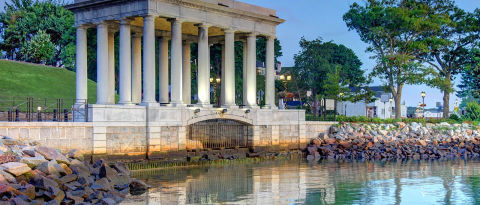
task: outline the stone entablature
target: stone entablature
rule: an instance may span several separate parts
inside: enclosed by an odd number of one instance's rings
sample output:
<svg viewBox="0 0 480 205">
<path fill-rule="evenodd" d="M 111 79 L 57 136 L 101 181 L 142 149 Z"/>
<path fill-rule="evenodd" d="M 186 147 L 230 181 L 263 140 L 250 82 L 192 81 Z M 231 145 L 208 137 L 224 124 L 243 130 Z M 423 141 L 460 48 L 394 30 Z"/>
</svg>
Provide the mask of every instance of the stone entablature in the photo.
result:
<svg viewBox="0 0 480 205">
<path fill-rule="evenodd" d="M 285 21 L 277 17 L 274 10 L 256 6 L 232 0 L 210 0 L 206 1 L 194 0 L 132 0 L 128 1 L 122 0 L 88 0 L 84 1 L 75 1 L 75 3 L 66 7 L 75 13 L 75 25 L 98 24 L 104 21 L 119 21 L 126 18 L 139 17 L 150 15 L 158 16 L 164 18 L 172 18 L 179 19 L 193 24 L 202 23 L 222 28 L 230 28 L 242 32 L 251 32 L 263 35 L 275 35 L 275 27 L 279 24 Z M 157 26 L 160 30 L 162 27 L 169 28 L 160 22 Z"/>
</svg>

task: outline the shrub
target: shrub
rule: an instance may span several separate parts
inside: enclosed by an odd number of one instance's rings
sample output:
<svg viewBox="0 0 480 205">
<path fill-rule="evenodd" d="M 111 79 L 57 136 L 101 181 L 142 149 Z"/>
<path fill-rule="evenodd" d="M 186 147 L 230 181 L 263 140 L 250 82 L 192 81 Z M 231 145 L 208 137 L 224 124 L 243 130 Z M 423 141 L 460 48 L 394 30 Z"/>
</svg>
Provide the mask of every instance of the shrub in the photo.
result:
<svg viewBox="0 0 480 205">
<path fill-rule="evenodd" d="M 448 119 L 456 122 L 460 122 L 461 121 L 460 117 L 456 114 L 451 114 Z"/>
<path fill-rule="evenodd" d="M 468 103 L 465 109 L 466 113 L 464 117 L 467 120 L 476 121 L 480 121 L 480 106 L 476 101 L 472 101 Z"/>
</svg>

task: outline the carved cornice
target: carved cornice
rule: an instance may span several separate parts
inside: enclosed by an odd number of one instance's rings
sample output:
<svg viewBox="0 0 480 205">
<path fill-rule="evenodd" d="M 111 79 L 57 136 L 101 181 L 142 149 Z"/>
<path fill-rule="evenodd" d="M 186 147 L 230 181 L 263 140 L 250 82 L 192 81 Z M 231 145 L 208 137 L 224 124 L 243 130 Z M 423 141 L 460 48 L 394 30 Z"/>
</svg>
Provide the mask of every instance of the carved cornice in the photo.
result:
<svg viewBox="0 0 480 205">
<path fill-rule="evenodd" d="M 235 18 L 247 19 L 255 21 L 263 21 L 271 23 L 277 25 L 283 23 L 285 20 L 275 17 L 264 15 L 259 14 L 252 12 L 217 5 L 198 0 L 157 0 L 155 1 L 171 4 L 203 11 L 207 12 L 211 12 L 229 15 Z M 113 4 L 119 4 L 125 2 L 133 2 L 130 0 L 90 0 L 71 4 L 64 6 L 73 12 L 82 11 L 80 10 L 91 9 L 97 7 L 107 7 Z M 136 0 L 139 2 L 147 2 L 150 0 Z M 150 8 L 146 9 L 150 11 Z"/>
</svg>

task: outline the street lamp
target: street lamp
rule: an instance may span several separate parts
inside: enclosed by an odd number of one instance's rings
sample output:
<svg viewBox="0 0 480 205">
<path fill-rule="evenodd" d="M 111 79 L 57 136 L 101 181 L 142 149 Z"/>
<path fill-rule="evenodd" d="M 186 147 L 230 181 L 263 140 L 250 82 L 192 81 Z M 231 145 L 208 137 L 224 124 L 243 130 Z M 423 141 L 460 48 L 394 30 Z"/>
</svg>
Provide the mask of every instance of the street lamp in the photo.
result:
<svg viewBox="0 0 480 205">
<path fill-rule="evenodd" d="M 391 113 L 390 114 L 390 118 L 393 118 L 393 103 L 392 105 L 393 100 L 391 97 L 389 100 L 390 106 L 391 110 L 390 108 Z"/>
<path fill-rule="evenodd" d="M 342 103 L 342 105 L 344 105 L 344 114 L 346 117 L 346 110 L 347 106 L 348 105 L 344 104 L 343 98 L 344 97 L 344 93 L 342 92 L 338 94 L 340 95 L 339 96 Z"/>
<path fill-rule="evenodd" d="M 214 102 L 218 102 L 218 105 L 220 105 L 219 102 L 216 97 L 216 93 L 217 87 L 221 82 L 221 78 L 214 78 L 212 77 L 209 79 L 211 84 L 213 85 L 214 91 L 213 95 L 214 99 Z"/>
<path fill-rule="evenodd" d="M 425 105 L 426 107 L 425 102 L 426 92 L 424 91 L 421 92 L 422 100 L 422 104 L 423 110 L 422 108 L 423 113 L 422 114 L 423 118 L 425 118 Z"/>
<path fill-rule="evenodd" d="M 279 76 L 279 80 L 283 82 L 284 88 L 284 101 L 285 101 L 287 94 L 287 83 L 292 80 L 292 76 L 291 75 L 287 75 L 283 74 Z"/>
</svg>

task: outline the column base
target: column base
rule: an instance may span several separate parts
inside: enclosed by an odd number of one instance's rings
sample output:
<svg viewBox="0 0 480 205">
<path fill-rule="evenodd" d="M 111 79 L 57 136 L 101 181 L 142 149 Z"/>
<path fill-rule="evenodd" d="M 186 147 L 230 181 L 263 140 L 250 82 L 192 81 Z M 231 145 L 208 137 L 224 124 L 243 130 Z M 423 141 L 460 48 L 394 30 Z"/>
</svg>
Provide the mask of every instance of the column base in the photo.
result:
<svg viewBox="0 0 480 205">
<path fill-rule="evenodd" d="M 206 108 L 213 108 L 213 105 L 211 104 L 194 104 L 195 107 Z"/>
<path fill-rule="evenodd" d="M 266 105 L 261 108 L 264 109 L 278 110 L 278 107 L 273 105 Z"/>
<path fill-rule="evenodd" d="M 235 104 L 231 104 L 233 105 L 223 105 L 219 107 L 224 108 L 233 109 L 237 109 L 240 107 Z"/>
<path fill-rule="evenodd" d="M 255 109 L 259 109 L 260 107 L 257 105 L 244 105 L 243 108 Z"/>
<path fill-rule="evenodd" d="M 122 102 L 121 100 L 118 104 L 127 106 L 131 106 L 136 105 L 132 102 L 128 101 Z"/>
<path fill-rule="evenodd" d="M 137 104 L 141 106 L 154 107 L 159 107 L 160 105 L 159 103 L 155 102 L 142 102 L 139 104 Z"/>
<path fill-rule="evenodd" d="M 186 107 L 186 104 L 180 103 L 171 103 L 166 106 L 170 107 Z"/>
</svg>

